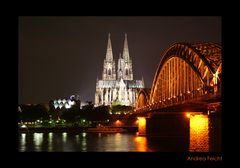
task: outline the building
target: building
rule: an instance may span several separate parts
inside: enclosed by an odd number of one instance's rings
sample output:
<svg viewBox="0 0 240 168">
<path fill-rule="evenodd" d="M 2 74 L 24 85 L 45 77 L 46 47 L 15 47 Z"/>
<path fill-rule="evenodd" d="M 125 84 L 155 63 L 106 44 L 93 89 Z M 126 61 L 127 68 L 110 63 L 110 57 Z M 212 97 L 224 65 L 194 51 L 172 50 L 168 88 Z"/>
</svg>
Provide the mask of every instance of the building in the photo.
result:
<svg viewBox="0 0 240 168">
<path fill-rule="evenodd" d="M 102 76 L 102 80 L 97 79 L 96 84 L 95 102 L 95 106 L 106 105 L 112 105 L 113 102 L 115 102 L 122 105 L 129 106 L 133 106 L 135 103 L 136 97 L 139 90 L 139 89 L 144 88 L 144 83 L 143 79 L 141 80 L 133 80 L 133 74 L 132 61 L 129 54 L 129 51 L 127 39 L 127 34 L 125 34 L 124 45 L 122 54 L 122 56 L 120 52 L 117 64 L 117 68 L 116 70 L 116 65 L 113 56 L 111 41 L 110 37 L 110 33 L 109 32 L 108 39 L 106 55 L 106 58 L 104 59 Z"/>
</svg>

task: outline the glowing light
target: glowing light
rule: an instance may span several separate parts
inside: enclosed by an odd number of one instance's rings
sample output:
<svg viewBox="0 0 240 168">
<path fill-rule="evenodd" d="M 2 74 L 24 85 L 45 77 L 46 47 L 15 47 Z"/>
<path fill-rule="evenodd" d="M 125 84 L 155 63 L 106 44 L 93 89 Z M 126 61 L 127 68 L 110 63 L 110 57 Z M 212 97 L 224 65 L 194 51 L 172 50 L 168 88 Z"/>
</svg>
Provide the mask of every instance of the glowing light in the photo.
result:
<svg viewBox="0 0 240 168">
<path fill-rule="evenodd" d="M 58 101 L 58 104 L 62 103 L 61 102 L 60 98 Z"/>
<path fill-rule="evenodd" d="M 87 132 L 83 132 L 82 134 L 82 138 L 83 136 L 85 138 L 87 134 L 85 133 Z"/>
<path fill-rule="evenodd" d="M 21 146 L 20 151 L 22 152 L 26 150 L 26 135 L 27 134 L 23 133 L 21 135 Z"/>
<path fill-rule="evenodd" d="M 52 151 L 52 145 L 53 133 L 49 133 L 48 136 L 48 150 L 51 151 Z"/>
<path fill-rule="evenodd" d="M 21 128 L 27 128 L 27 126 L 25 125 L 21 125 Z"/>
<path fill-rule="evenodd" d="M 74 105 L 76 103 L 73 101 L 69 101 L 68 104 L 70 105 Z"/>
<path fill-rule="evenodd" d="M 64 106 L 62 104 L 59 105 L 60 109 Z"/>
<path fill-rule="evenodd" d="M 144 153 L 147 149 L 147 141 L 146 137 L 140 137 L 138 136 L 134 138 L 135 143 L 137 148 L 137 151 L 144 151 Z"/>
<path fill-rule="evenodd" d="M 207 115 L 195 115 L 190 118 L 190 152 L 209 152 L 209 136 L 208 134 L 209 120 Z"/>
<path fill-rule="evenodd" d="M 65 106 L 66 109 L 69 109 L 71 106 L 70 105 L 66 103 Z"/>
<path fill-rule="evenodd" d="M 63 142 L 66 143 L 67 137 L 67 133 L 65 132 L 62 134 Z"/>
<path fill-rule="evenodd" d="M 139 135 L 145 135 L 146 133 L 146 118 L 142 117 L 138 117 L 139 127 L 138 125 L 139 131 Z"/>
<path fill-rule="evenodd" d="M 54 104 L 54 105 L 55 110 L 58 106 L 58 104 Z"/>
<path fill-rule="evenodd" d="M 43 133 L 34 133 L 33 136 L 34 141 L 35 145 L 37 151 L 40 151 L 41 150 L 41 146 L 43 141 Z"/>
<path fill-rule="evenodd" d="M 191 114 L 190 113 L 186 113 L 186 117 L 189 118 L 191 117 Z"/>
</svg>

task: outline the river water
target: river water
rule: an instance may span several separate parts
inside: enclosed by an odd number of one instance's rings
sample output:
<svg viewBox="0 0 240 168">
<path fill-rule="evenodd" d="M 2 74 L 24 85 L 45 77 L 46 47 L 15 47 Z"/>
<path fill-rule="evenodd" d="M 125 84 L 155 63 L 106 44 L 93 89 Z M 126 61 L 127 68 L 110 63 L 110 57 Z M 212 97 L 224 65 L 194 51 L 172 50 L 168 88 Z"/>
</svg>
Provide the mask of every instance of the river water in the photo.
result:
<svg viewBox="0 0 240 168">
<path fill-rule="evenodd" d="M 19 152 L 26 152 L 31 151 L 40 152 L 44 151 L 49 152 L 156 152 L 154 151 L 163 152 L 221 152 L 221 141 L 219 133 L 221 130 L 216 131 L 216 127 L 210 122 L 208 118 L 199 116 L 191 118 L 189 126 L 189 136 L 188 138 L 161 136 L 163 137 L 158 137 L 138 136 L 138 133 L 88 133 L 84 132 L 76 133 L 69 133 L 65 132 L 61 133 L 55 133 L 51 132 L 47 133 L 19 133 L 18 137 L 19 147 Z"/>
</svg>

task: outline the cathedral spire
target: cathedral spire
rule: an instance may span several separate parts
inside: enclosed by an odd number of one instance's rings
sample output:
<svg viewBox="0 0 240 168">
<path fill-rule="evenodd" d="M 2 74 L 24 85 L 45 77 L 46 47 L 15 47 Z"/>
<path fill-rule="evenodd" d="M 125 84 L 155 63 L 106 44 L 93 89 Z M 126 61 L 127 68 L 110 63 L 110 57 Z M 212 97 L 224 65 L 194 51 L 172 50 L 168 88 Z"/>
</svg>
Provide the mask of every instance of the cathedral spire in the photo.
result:
<svg viewBox="0 0 240 168">
<path fill-rule="evenodd" d="M 123 52 L 123 59 L 126 61 L 130 60 L 129 59 L 129 52 L 127 38 L 127 34 L 125 33 L 124 45 Z"/>
<path fill-rule="evenodd" d="M 102 78 L 104 80 L 116 80 L 116 76 L 115 63 L 113 59 L 112 44 L 111 46 L 110 32 L 108 35 L 108 41 L 107 45 L 106 58 L 104 60 Z"/>
<path fill-rule="evenodd" d="M 112 46 L 111 44 L 110 33 L 108 35 L 108 42 L 107 46 L 106 59 L 108 61 L 112 61 L 113 59 Z"/>
</svg>

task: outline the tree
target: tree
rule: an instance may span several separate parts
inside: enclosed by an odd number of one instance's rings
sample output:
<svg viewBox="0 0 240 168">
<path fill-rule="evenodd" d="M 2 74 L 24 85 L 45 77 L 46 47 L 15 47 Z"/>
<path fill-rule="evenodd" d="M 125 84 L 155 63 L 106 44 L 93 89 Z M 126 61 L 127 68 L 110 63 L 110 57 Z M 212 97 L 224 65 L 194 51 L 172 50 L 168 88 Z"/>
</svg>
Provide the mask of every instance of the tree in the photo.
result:
<svg viewBox="0 0 240 168">
<path fill-rule="evenodd" d="M 26 121 L 35 121 L 39 119 L 48 119 L 48 115 L 47 111 L 48 112 L 46 108 L 45 107 L 45 106 L 38 104 L 36 105 L 22 105 L 21 109 L 23 110 L 19 113 L 19 115 L 21 120 Z"/>
</svg>

